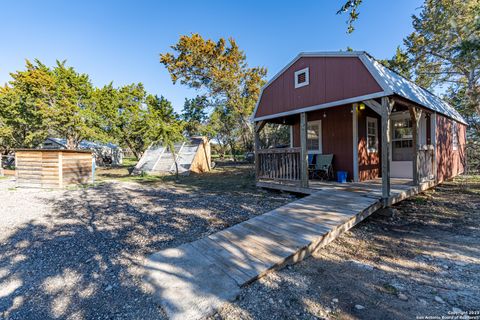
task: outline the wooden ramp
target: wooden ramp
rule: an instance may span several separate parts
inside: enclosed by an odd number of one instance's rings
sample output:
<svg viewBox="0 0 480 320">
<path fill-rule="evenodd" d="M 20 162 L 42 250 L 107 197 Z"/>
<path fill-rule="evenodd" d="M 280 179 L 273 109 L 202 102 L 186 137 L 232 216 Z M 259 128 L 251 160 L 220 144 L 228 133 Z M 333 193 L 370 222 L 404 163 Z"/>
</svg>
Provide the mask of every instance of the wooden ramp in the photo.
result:
<svg viewBox="0 0 480 320">
<path fill-rule="evenodd" d="M 311 195 L 249 220 L 238 224 L 199 240 L 153 254 L 146 262 L 146 280 L 152 287 L 169 317 L 173 319 L 200 319 L 212 313 L 225 302 L 236 298 L 242 286 L 257 279 L 269 271 L 301 260 L 319 248 L 327 244 L 343 232 L 349 229 L 383 206 L 381 200 L 381 185 L 374 181 L 369 183 L 344 184 L 320 183 L 314 186 Z M 426 184 L 416 188 L 403 181 L 393 181 L 390 203 L 396 203 L 431 186 Z"/>
</svg>

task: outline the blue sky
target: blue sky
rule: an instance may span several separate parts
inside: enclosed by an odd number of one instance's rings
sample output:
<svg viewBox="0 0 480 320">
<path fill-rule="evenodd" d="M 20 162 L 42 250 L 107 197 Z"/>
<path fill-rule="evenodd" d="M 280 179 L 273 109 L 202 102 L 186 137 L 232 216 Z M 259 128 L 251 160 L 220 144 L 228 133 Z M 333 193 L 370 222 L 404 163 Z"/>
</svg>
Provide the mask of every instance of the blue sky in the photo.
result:
<svg viewBox="0 0 480 320">
<path fill-rule="evenodd" d="M 216 40 L 221 37 L 233 37 L 245 52 L 250 66 L 265 66 L 268 70 L 268 78 L 274 75 L 300 51 L 327 51 L 345 49 L 349 46 L 356 50 L 365 50 L 378 58 L 391 57 L 403 38 L 412 31 L 411 15 L 418 12 L 423 0 L 386 1 L 382 0 L 365 0 L 360 9 L 360 18 L 352 35 L 346 34 L 346 16 L 335 15 L 343 0 L 290 1 L 121 1 L 55 1 L 51 0 L 37 1 L 16 0 L 3 3 L 0 13 L 1 28 L 0 35 L 0 85 L 10 80 L 9 72 L 24 69 L 24 60 L 37 58 L 48 65 L 53 65 L 56 59 L 65 60 L 79 72 L 89 74 L 95 86 L 102 86 L 112 81 L 117 86 L 141 81 L 150 93 L 162 95 L 172 101 L 176 111 L 181 110 L 185 97 L 193 97 L 197 92 L 180 85 L 173 85 L 167 71 L 159 62 L 159 54 L 169 50 L 182 34 L 199 33 L 204 37 Z"/>
</svg>

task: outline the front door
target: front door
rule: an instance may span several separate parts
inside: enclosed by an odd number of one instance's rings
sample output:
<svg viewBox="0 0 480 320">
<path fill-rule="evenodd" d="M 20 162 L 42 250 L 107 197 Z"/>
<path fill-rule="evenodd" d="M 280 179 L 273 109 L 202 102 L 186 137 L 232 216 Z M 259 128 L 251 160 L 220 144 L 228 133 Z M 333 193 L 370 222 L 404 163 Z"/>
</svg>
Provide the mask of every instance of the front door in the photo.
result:
<svg viewBox="0 0 480 320">
<path fill-rule="evenodd" d="M 391 163 L 390 165 L 392 178 L 412 178 L 413 170 L 413 148 L 412 121 L 409 112 L 405 110 L 405 112 L 392 113 L 391 118 L 392 133 L 391 142 L 392 140 L 391 149 Z"/>
</svg>

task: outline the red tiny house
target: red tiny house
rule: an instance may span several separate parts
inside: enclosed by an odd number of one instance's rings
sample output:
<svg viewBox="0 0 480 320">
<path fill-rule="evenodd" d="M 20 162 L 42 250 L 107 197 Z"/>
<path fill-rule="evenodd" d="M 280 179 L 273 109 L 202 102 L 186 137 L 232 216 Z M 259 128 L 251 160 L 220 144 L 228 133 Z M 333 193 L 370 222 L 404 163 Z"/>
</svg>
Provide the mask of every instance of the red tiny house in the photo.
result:
<svg viewBox="0 0 480 320">
<path fill-rule="evenodd" d="M 464 153 L 466 122 L 453 108 L 436 96 L 383 66 L 365 52 L 329 52 L 325 53 L 302 53 L 275 76 L 263 89 L 254 114 L 257 135 L 267 122 L 291 125 L 291 147 L 282 156 L 282 150 L 272 150 L 276 157 L 268 157 L 269 150 L 262 150 L 257 157 L 257 179 L 271 179 L 281 183 L 290 181 L 289 177 L 294 177 L 301 187 L 307 185 L 313 166 L 311 154 L 324 155 L 333 155 L 332 167 L 335 172 L 347 171 L 349 181 L 365 181 L 382 177 L 383 195 L 389 194 L 389 177 L 413 180 L 414 184 L 431 181 L 440 182 L 463 172 L 465 160 Z M 256 137 L 256 150 L 262 149 Z M 282 163 L 263 163 L 276 160 Z"/>
</svg>

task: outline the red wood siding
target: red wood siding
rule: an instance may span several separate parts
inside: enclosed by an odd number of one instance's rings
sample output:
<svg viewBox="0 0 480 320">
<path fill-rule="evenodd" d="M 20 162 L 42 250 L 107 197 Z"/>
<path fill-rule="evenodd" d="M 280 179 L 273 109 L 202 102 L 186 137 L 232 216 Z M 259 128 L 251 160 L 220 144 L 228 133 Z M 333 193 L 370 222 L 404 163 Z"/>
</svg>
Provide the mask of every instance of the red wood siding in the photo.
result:
<svg viewBox="0 0 480 320">
<path fill-rule="evenodd" d="M 455 176 L 464 172 L 465 156 L 466 130 L 466 126 L 462 124 L 458 123 L 458 146 L 457 150 L 453 150 L 452 143 L 453 138 L 452 135 L 452 120 L 441 115 L 437 114 L 437 119 L 436 123 L 437 127 L 436 131 L 437 147 L 437 175 L 439 182 L 452 178 Z"/>
<path fill-rule="evenodd" d="M 382 91 L 381 87 L 377 83 L 362 63 L 358 57 L 303 57 L 298 60 L 268 86 L 264 89 L 255 117 L 266 116 L 302 108 L 364 95 Z M 309 67 L 309 85 L 298 88 L 294 88 L 294 72 Z"/>
<path fill-rule="evenodd" d="M 335 172 L 340 170 L 348 172 L 348 179 L 353 180 L 353 141 L 351 105 L 342 106 L 321 110 L 314 111 L 307 114 L 307 121 L 322 120 L 322 154 L 334 154 L 334 160 L 333 167 Z M 293 142 L 295 147 L 300 147 L 300 133 L 299 116 L 294 123 L 293 135 L 294 133 Z M 323 116 L 325 112 L 326 117 Z"/>
<path fill-rule="evenodd" d="M 364 110 L 358 110 L 358 150 L 359 172 L 359 180 L 362 181 L 374 179 L 380 176 L 381 166 L 380 158 L 381 152 L 381 119 L 379 115 L 369 108 L 365 108 Z M 378 139 L 379 139 L 378 144 L 379 148 L 378 152 L 374 153 L 369 153 L 367 150 L 367 137 L 366 127 L 367 117 L 377 118 L 377 125 Z"/>
</svg>

